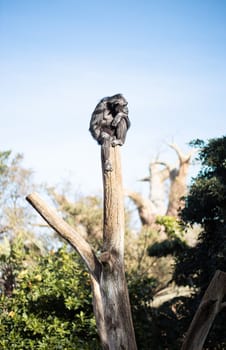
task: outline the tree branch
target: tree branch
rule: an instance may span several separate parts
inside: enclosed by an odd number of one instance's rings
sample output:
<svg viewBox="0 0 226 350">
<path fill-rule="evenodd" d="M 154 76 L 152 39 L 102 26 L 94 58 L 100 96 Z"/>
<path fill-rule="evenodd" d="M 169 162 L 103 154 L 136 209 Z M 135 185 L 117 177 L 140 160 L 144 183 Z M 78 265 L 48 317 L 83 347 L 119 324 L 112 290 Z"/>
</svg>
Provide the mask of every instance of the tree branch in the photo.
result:
<svg viewBox="0 0 226 350">
<path fill-rule="evenodd" d="M 207 336 L 217 314 L 221 311 L 222 307 L 222 301 L 226 293 L 226 273 L 219 270 L 217 270 L 208 287 L 205 293 L 197 311 L 192 321 L 187 333 L 183 344 L 181 350 L 200 350 L 202 349 Z"/>
<path fill-rule="evenodd" d="M 191 158 L 197 151 L 198 150 L 193 150 L 191 151 L 187 154 L 186 155 L 182 153 L 182 152 L 179 148 L 177 144 L 173 143 L 168 145 L 170 146 L 168 147 L 171 147 L 176 153 L 178 157 L 180 164 L 187 163 L 189 163 Z"/>
<path fill-rule="evenodd" d="M 58 216 L 58 214 L 55 209 L 52 208 L 45 203 L 37 193 L 32 193 L 26 197 L 26 199 L 51 227 L 75 249 L 79 254 L 89 270 L 93 277 L 98 281 L 100 277 L 102 266 L 95 254 L 88 243 L 71 227 L 64 220 Z"/>
<path fill-rule="evenodd" d="M 150 200 L 143 197 L 139 194 L 139 193 L 127 190 L 125 193 L 134 203 L 136 205 L 139 215 L 141 221 L 143 225 L 147 225 L 151 226 L 155 221 L 154 209 L 152 204 Z"/>
</svg>

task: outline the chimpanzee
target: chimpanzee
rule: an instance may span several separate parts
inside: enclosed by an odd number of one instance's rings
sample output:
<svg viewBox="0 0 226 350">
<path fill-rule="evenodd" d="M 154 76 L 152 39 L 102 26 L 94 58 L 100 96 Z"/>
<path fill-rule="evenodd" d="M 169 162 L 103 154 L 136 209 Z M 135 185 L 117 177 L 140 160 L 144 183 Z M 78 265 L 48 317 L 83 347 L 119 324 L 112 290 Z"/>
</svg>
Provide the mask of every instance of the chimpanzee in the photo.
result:
<svg viewBox="0 0 226 350">
<path fill-rule="evenodd" d="M 114 147 L 118 145 L 123 145 L 125 141 L 128 128 L 130 127 L 130 121 L 128 117 L 128 103 L 122 94 L 117 94 L 110 97 L 103 97 L 97 105 L 92 114 L 90 124 L 89 130 L 94 138 L 100 144 L 102 148 L 102 152 L 104 160 L 104 171 L 112 171 L 112 167 L 109 160 L 109 154 L 110 146 Z"/>
</svg>

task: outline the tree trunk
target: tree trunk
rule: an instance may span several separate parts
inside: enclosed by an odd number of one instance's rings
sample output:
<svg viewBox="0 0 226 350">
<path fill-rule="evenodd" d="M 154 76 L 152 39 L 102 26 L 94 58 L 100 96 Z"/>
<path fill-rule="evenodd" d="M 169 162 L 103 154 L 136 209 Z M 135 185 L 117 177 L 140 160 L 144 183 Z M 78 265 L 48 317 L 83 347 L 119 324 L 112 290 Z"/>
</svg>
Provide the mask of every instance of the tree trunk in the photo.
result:
<svg viewBox="0 0 226 350">
<path fill-rule="evenodd" d="M 103 250 L 99 260 L 89 244 L 73 229 L 62 219 L 58 215 L 55 210 L 51 208 L 35 193 L 26 197 L 30 203 L 56 232 L 69 242 L 72 246 L 79 254 L 90 272 L 92 285 L 93 297 L 93 305 L 96 322 L 102 345 L 103 350 L 137 350 L 132 320 L 128 293 L 124 270 L 124 216 L 123 193 L 121 173 L 121 168 L 119 152 L 119 147 L 110 148 L 110 161 L 112 165 L 113 171 L 105 172 L 103 166 L 104 210 L 103 245 Z"/>
<path fill-rule="evenodd" d="M 188 155 L 184 155 L 176 144 L 170 144 L 169 146 L 174 149 L 178 157 L 179 161 L 179 165 L 178 169 L 172 169 L 170 173 L 170 188 L 168 206 L 166 214 L 170 216 L 178 217 L 179 211 L 184 206 L 184 202 L 183 198 L 187 193 L 187 177 L 190 164 L 191 158 L 195 151 L 191 151 Z"/>
<path fill-rule="evenodd" d="M 216 316 L 222 309 L 226 304 L 221 302 L 226 294 L 226 273 L 219 270 L 217 270 L 208 287 L 205 293 L 197 311 L 188 330 L 181 350 L 200 350 L 202 349 L 207 336 Z"/>
<path fill-rule="evenodd" d="M 109 349 L 122 349 L 135 350 L 136 346 L 127 287 L 124 270 L 124 195 L 123 191 L 119 147 L 110 147 L 110 160 L 113 170 L 108 172 L 104 171 L 104 165 L 102 160 L 103 185 L 104 195 L 104 222 L 103 235 L 104 241 L 103 252 L 100 258 L 103 265 L 100 287 L 103 300 L 107 334 L 109 343 Z"/>
<path fill-rule="evenodd" d="M 150 190 L 149 199 L 144 198 L 138 193 L 127 191 L 127 195 L 130 197 L 137 207 L 139 216 L 143 225 L 152 226 L 155 221 L 156 215 L 166 215 L 178 217 L 179 209 L 184 206 L 183 198 L 187 192 L 187 184 L 186 184 L 189 167 L 193 151 L 186 155 L 182 154 L 179 148 L 176 144 L 170 144 L 169 146 L 175 151 L 178 157 L 179 163 L 179 167 L 169 165 L 168 163 L 157 161 L 151 162 L 149 166 L 149 176 L 146 177 L 140 180 L 150 182 Z M 169 194 L 166 202 L 165 183 L 169 179 L 170 181 Z"/>
<path fill-rule="evenodd" d="M 149 176 L 142 179 L 140 180 L 143 181 L 147 181 L 149 182 L 150 190 L 149 195 L 150 201 L 152 205 L 152 215 L 165 215 L 166 210 L 165 197 L 166 194 L 165 181 L 169 178 L 171 169 L 169 165 L 167 163 L 161 162 L 156 160 L 156 161 L 150 163 L 149 168 Z"/>
</svg>

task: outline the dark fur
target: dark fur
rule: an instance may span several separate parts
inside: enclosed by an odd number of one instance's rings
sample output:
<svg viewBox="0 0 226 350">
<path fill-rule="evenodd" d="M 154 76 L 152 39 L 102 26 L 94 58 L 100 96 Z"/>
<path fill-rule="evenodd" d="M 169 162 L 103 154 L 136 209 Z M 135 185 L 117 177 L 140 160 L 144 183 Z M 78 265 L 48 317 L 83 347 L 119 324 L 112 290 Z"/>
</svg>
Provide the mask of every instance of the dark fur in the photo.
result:
<svg viewBox="0 0 226 350">
<path fill-rule="evenodd" d="M 109 150 L 110 146 L 114 147 L 115 146 L 124 144 L 126 137 L 127 131 L 130 126 L 130 122 L 128 116 L 128 109 L 127 105 L 128 103 L 122 94 L 117 94 L 110 97 L 106 97 L 102 99 L 97 105 L 92 114 L 90 124 L 89 130 L 94 138 L 102 146 L 105 168 L 106 171 L 111 171 L 112 169 L 111 165 L 109 161 Z"/>
</svg>

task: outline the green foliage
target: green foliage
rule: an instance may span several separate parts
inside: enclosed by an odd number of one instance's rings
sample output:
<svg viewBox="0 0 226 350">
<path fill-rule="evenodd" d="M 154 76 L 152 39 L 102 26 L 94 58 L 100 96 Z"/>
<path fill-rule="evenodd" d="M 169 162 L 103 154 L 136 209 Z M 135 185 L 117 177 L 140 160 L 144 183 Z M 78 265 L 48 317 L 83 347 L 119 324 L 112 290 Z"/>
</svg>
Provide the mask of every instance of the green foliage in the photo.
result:
<svg viewBox="0 0 226 350">
<path fill-rule="evenodd" d="M 10 157 L 11 151 L 2 151 L 4 152 L 0 152 L 0 173 L 1 177 L 5 173 L 7 169 L 7 165 L 9 157 Z"/>
<path fill-rule="evenodd" d="M 132 313 L 135 332 L 138 349 L 149 350 L 151 342 L 152 337 L 152 333 L 151 329 L 153 325 L 153 312 L 151 306 L 151 302 L 153 297 L 153 293 L 157 285 L 157 281 L 153 278 L 147 276 L 143 276 L 140 278 L 134 274 L 130 274 L 127 278 L 128 282 L 128 286 Z"/>
<path fill-rule="evenodd" d="M 152 348 L 158 350 L 168 349 L 175 350 L 180 348 L 183 336 L 216 269 L 226 270 L 226 250 L 225 245 L 226 229 L 226 137 L 215 139 L 206 144 L 198 140 L 193 142 L 194 146 L 201 148 L 199 156 L 202 166 L 200 173 L 193 181 L 189 194 L 185 199 L 185 207 L 181 214 L 183 227 L 172 217 L 157 217 L 157 224 L 163 226 L 168 239 L 160 243 L 156 243 L 157 232 L 150 232 L 146 230 L 133 237 L 127 231 L 126 256 L 126 265 L 128 273 L 128 284 L 138 348 L 144 350 Z M 28 192 L 31 184 L 26 182 L 31 173 L 21 167 L 21 156 L 10 159 L 10 151 L 0 153 L 0 212 L 1 216 L 0 229 L 8 235 L 0 244 L 0 348 L 4 350 L 13 349 L 83 349 L 100 349 L 93 313 L 89 279 L 76 253 L 70 253 L 64 248 L 53 251 L 42 257 L 26 233 L 30 232 L 29 225 L 29 216 L 22 200 Z M 80 198 L 76 203 L 71 204 L 62 196 L 57 200 L 66 220 L 89 239 L 99 240 L 102 233 L 102 207 L 100 199 L 95 197 Z M 171 299 L 157 308 L 152 308 L 152 299 L 155 291 L 166 284 L 171 276 L 172 258 L 159 258 L 173 254 L 176 263 L 173 278 L 178 285 L 195 287 L 191 297 L 179 297 Z M 226 314 L 220 313 L 216 320 L 204 348 L 226 348 L 226 338 L 223 326 L 226 321 Z M 197 245 L 192 247 L 186 245 L 182 230 L 195 224 L 202 228 Z M 170 263 L 160 263 L 164 260 Z"/>
<path fill-rule="evenodd" d="M 226 204 L 226 137 L 213 139 L 203 146 L 199 154 L 199 158 L 202 164 L 202 168 L 196 179 L 194 179 L 188 195 L 186 198 L 186 204 L 181 214 L 185 227 L 188 225 L 200 224 L 202 229 L 199 235 L 197 245 L 178 254 L 174 274 L 174 279 L 177 284 L 186 285 L 191 285 L 195 287 L 193 298 L 183 307 L 187 310 L 180 315 L 186 318 L 191 317 L 192 313 L 198 305 L 216 270 L 226 271 Z M 226 321 L 226 317 L 225 313 L 220 313 L 215 321 L 204 348 L 220 348 L 222 349 L 226 347 L 226 337 L 223 324 L 224 325 Z"/>
<path fill-rule="evenodd" d="M 165 226 L 164 227 L 164 232 L 166 233 L 167 237 L 171 239 L 176 238 L 180 238 L 183 236 L 183 232 L 182 228 L 180 224 L 176 218 L 171 216 L 157 216 L 156 221 L 157 224 Z"/>
<path fill-rule="evenodd" d="M 186 205 L 181 214 L 184 223 L 192 225 L 196 223 L 200 224 L 202 228 L 197 245 L 192 251 L 192 260 L 189 255 L 179 257 L 175 277 L 179 284 L 180 278 L 176 275 L 180 268 L 180 264 L 190 264 L 189 268 L 184 272 L 184 276 L 192 279 L 195 286 L 197 286 L 203 294 L 216 270 L 217 269 L 226 270 L 225 242 L 226 234 L 225 230 L 226 220 L 226 137 L 221 137 L 223 138 L 210 140 L 208 144 L 204 146 L 199 155 L 202 165 L 202 169 L 192 185 L 189 194 L 186 199 Z"/>
<path fill-rule="evenodd" d="M 204 146 L 205 145 L 204 141 L 199 139 L 196 139 L 189 142 L 189 144 L 190 146 L 196 148 L 200 148 Z"/>
<path fill-rule="evenodd" d="M 35 187 L 32 181 L 32 174 L 31 170 L 24 168 L 22 163 L 24 157 L 20 154 L 12 155 L 10 151 L 6 151 L 4 152 L 0 152 L 0 235 L 1 233 L 0 243 L 5 236 L 8 240 L 12 240 L 19 235 L 23 235 L 24 241 L 28 248 L 30 248 L 32 244 L 33 249 L 39 250 L 40 253 L 44 251 L 41 239 L 36 239 L 34 227 L 30 225 L 31 219 L 33 216 L 34 211 L 28 206 L 25 200 L 25 196 L 29 193 L 33 191 Z"/>
<path fill-rule="evenodd" d="M 184 251 L 187 246 L 186 242 L 183 241 L 177 237 L 171 240 L 165 240 L 161 242 L 157 242 L 152 245 L 148 248 L 148 255 L 151 257 L 165 257 L 169 255 L 175 255 L 179 253 L 180 252 Z"/>
<path fill-rule="evenodd" d="M 20 272 L 22 270 L 27 266 L 31 266 L 34 262 L 37 254 L 35 256 L 35 251 L 28 249 L 24 244 L 23 239 L 23 235 L 19 234 L 14 240 L 9 240 L 6 238 L 0 242 L 0 277 L 1 275 L 0 284 L 0 290 L 3 295 L 11 296 L 14 289 L 16 285 L 17 276 Z"/>
<path fill-rule="evenodd" d="M 156 223 L 163 226 L 164 227 L 164 231 L 166 234 L 168 238 L 160 242 L 155 242 L 151 245 L 148 247 L 147 251 L 149 256 L 152 257 L 166 257 L 170 255 L 175 255 L 179 252 L 184 250 L 187 246 L 187 245 L 184 239 L 182 239 L 183 233 L 182 227 L 178 221 L 175 217 L 167 216 L 158 216 L 156 219 Z"/>
<path fill-rule="evenodd" d="M 187 305 L 185 305 L 189 298 L 180 296 L 181 297 L 176 297 L 162 304 L 157 308 L 153 308 L 152 311 L 153 317 L 151 330 L 152 334 L 149 348 L 159 350 L 163 350 L 167 349 L 174 350 L 181 350 L 182 337 L 184 333 L 184 330 L 187 330 L 191 321 L 190 317 L 185 320 L 185 317 L 181 317 L 182 313 L 185 315 L 187 311 Z"/>
<path fill-rule="evenodd" d="M 151 345 L 156 349 L 180 349 L 183 337 L 191 322 L 192 318 L 198 307 L 202 297 L 214 274 L 217 269 L 226 271 L 226 250 L 225 246 L 226 230 L 226 137 L 210 140 L 207 144 L 199 140 L 193 141 L 192 145 L 200 148 L 198 159 L 201 163 L 202 168 L 198 175 L 193 181 L 188 195 L 185 199 L 185 207 L 181 213 L 182 222 L 179 226 L 179 230 L 174 231 L 173 223 L 164 218 L 160 218 L 159 223 L 164 225 L 168 238 L 169 239 L 149 247 L 148 251 L 151 256 L 162 256 L 173 253 L 175 260 L 173 279 L 179 286 L 188 286 L 192 288 L 192 294 L 188 297 L 181 297 L 174 298 L 162 304 L 157 309 L 153 310 L 153 322 L 155 326 L 152 330 L 152 334 Z M 204 347 L 204 349 L 222 349 L 226 348 L 226 338 L 224 329 L 224 325 L 226 321 L 226 316 L 223 312 L 218 315 L 215 321 Z M 180 233 L 181 230 L 190 230 L 198 225 L 201 227 L 196 246 L 187 246 L 182 235 Z"/>
<path fill-rule="evenodd" d="M 16 277 L 16 288 L 13 290 L 11 298 L 2 293 L 0 303 L 0 349 L 8 349 L 97 349 L 99 348 L 92 308 L 92 304 L 88 274 L 81 265 L 76 254 L 67 252 L 66 248 L 62 248 L 56 252 L 51 252 L 44 257 L 40 257 L 36 266 L 24 268 L 20 270 Z"/>
</svg>

